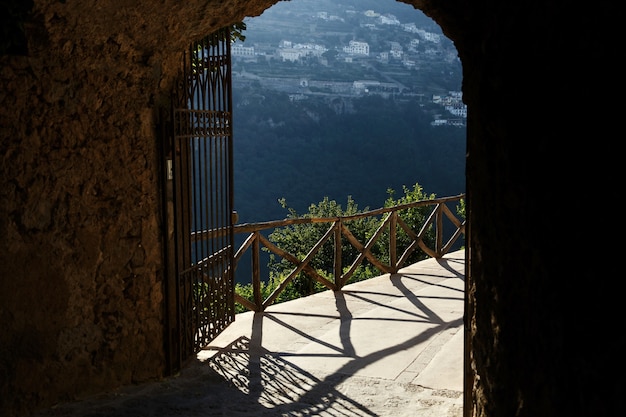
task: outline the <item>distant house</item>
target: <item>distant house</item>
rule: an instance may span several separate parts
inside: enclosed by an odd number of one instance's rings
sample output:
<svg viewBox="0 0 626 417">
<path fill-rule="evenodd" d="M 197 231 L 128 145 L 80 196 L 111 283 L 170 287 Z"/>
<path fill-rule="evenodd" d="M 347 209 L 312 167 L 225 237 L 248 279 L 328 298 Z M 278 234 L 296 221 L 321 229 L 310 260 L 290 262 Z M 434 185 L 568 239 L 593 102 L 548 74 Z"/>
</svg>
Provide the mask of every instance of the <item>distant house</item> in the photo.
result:
<svg viewBox="0 0 626 417">
<path fill-rule="evenodd" d="M 370 80 L 355 80 L 352 85 L 352 89 L 353 93 L 358 95 L 363 94 L 369 94 L 373 93 L 378 95 L 387 96 L 392 94 L 396 94 L 400 92 L 400 86 L 395 83 L 388 83 Z"/>
<path fill-rule="evenodd" d="M 306 56 L 310 56 L 321 57 L 323 53 L 327 51 L 328 49 L 321 45 L 311 43 L 299 44 L 301 43 L 294 44 L 290 41 L 284 40 L 280 42 L 277 54 L 284 61 L 296 61 Z"/>
<path fill-rule="evenodd" d="M 464 104 L 458 103 L 453 104 L 448 106 L 445 106 L 445 109 L 450 113 L 458 117 L 467 118 L 467 108 Z"/>
<path fill-rule="evenodd" d="M 389 51 L 390 56 L 396 59 L 402 59 L 403 55 L 403 47 L 397 42 L 391 42 L 391 46 L 390 53 Z"/>
<path fill-rule="evenodd" d="M 466 122 L 462 119 L 435 119 L 430 123 L 432 127 L 447 126 L 464 127 Z"/>
<path fill-rule="evenodd" d="M 364 55 L 368 56 L 369 54 L 369 44 L 366 42 L 350 41 L 348 46 L 343 47 L 343 51 L 349 54 L 360 55 Z"/>
<path fill-rule="evenodd" d="M 417 32 L 424 40 L 435 43 L 439 43 L 441 40 L 441 35 L 430 32 L 428 32 L 420 28 Z"/>
<path fill-rule="evenodd" d="M 405 68 L 409 69 L 413 69 L 416 68 L 417 64 L 414 60 L 406 59 L 406 58 L 402 60 L 402 64 Z"/>
<path fill-rule="evenodd" d="M 464 126 L 464 121 L 467 117 L 467 106 L 462 101 L 462 92 L 458 91 L 449 91 L 447 95 L 443 96 L 439 95 L 432 95 L 432 103 L 443 105 L 447 112 L 461 119 L 449 120 L 445 122 L 439 121 L 444 119 L 437 120 L 431 123 L 433 126 L 446 125 Z"/>
<path fill-rule="evenodd" d="M 380 82 L 376 81 L 358 80 L 353 82 L 353 91 L 358 94 L 365 93 L 369 92 L 369 89 L 376 86 L 380 85 Z"/>
<path fill-rule="evenodd" d="M 397 17 L 392 14 L 386 14 L 378 17 L 378 21 L 380 24 L 391 25 L 400 25 L 400 21 L 397 18 Z"/>
<path fill-rule="evenodd" d="M 303 54 L 303 51 L 299 49 L 289 48 L 282 48 L 278 50 L 278 54 L 280 58 L 284 61 L 289 61 L 294 62 L 300 59 Z"/>
<path fill-rule="evenodd" d="M 402 27 L 404 31 L 412 33 L 418 33 L 418 29 L 415 23 L 408 23 L 406 24 L 402 24 L 401 28 Z"/>
<path fill-rule="evenodd" d="M 255 51 L 254 47 L 244 47 L 243 45 L 233 44 L 231 46 L 231 55 L 237 57 L 254 57 L 255 55 Z"/>
</svg>

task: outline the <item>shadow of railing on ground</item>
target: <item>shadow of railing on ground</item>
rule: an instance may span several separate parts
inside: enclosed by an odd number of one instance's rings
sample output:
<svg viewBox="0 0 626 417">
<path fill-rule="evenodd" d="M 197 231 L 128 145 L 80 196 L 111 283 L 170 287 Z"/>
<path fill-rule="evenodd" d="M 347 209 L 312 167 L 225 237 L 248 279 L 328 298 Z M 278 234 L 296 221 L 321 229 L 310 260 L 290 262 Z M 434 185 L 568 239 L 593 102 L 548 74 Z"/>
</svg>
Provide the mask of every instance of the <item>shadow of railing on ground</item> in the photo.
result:
<svg viewBox="0 0 626 417">
<path fill-rule="evenodd" d="M 345 383 L 365 368 L 393 355 L 423 345 L 427 345 L 440 338 L 448 338 L 464 325 L 462 317 L 447 321 L 426 305 L 427 301 L 435 298 L 431 294 L 419 295 L 405 285 L 402 280 L 419 281 L 419 289 L 431 286 L 445 290 L 446 300 L 455 303 L 463 303 L 462 290 L 445 284 L 445 279 L 458 279 L 447 275 L 432 275 L 434 282 L 420 281 L 417 276 L 398 274 L 388 277 L 399 294 L 358 290 L 345 290 L 333 292 L 335 303 L 329 310 L 337 313 L 328 315 L 318 312 L 311 314 L 300 312 L 301 304 L 295 305 L 293 312 L 286 303 L 280 310 L 254 313 L 250 338 L 240 336 L 223 347 L 206 347 L 217 352 L 205 360 L 208 366 L 247 397 L 245 403 L 271 410 L 278 415 L 323 415 L 349 417 L 379 415 L 375 408 L 362 401 L 366 396 L 346 389 Z M 389 321 L 432 325 L 413 335 L 400 334 L 398 340 L 368 353 L 358 355 L 353 342 L 354 334 L 353 323 L 366 319 L 373 326 L 388 326 Z M 332 343 L 294 326 L 293 316 L 324 318 L 337 322 L 339 337 L 338 343 Z M 263 328 L 272 322 L 272 335 L 277 336 L 277 326 L 300 341 L 298 346 L 311 345 L 314 349 L 300 349 L 294 352 L 276 345 L 273 340 L 274 353 L 263 346 Z M 349 305 L 369 303 L 373 309 L 384 309 L 394 314 L 386 317 L 356 316 Z M 331 359 L 340 359 L 334 369 L 325 374 L 316 367 Z M 376 388 L 365 386 L 367 390 L 385 390 L 385 384 L 398 384 L 394 381 L 376 378 Z M 297 365 L 305 356 L 309 356 L 310 362 L 316 370 L 305 369 Z M 397 307 L 395 300 L 408 299 L 413 308 Z M 317 302 L 331 302 L 331 298 L 326 296 Z M 392 300 L 388 303 L 376 301 L 381 297 Z M 455 391 L 447 394 L 461 396 L 461 392 Z M 453 296 L 458 292 L 462 293 L 459 298 Z M 328 331 L 336 336 L 336 330 Z M 344 392 L 350 392 L 356 395 L 349 395 Z"/>
</svg>

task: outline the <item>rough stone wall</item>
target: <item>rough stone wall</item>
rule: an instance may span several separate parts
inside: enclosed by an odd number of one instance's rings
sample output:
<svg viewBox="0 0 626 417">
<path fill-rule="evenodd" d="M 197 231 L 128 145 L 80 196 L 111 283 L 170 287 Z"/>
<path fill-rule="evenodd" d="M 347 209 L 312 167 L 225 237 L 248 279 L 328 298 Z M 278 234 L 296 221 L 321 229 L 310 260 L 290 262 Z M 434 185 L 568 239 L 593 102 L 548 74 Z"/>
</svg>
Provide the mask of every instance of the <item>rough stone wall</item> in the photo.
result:
<svg viewBox="0 0 626 417">
<path fill-rule="evenodd" d="M 603 257 L 614 252 L 606 246 L 620 228 L 602 208 L 616 204 L 621 186 L 616 184 L 623 158 L 610 144 L 614 125 L 605 121 L 619 119 L 621 110 L 608 104 L 620 88 L 622 76 L 610 57 L 622 48 L 617 33 L 617 10 L 606 2 L 581 9 L 562 1 L 509 3 L 472 2 L 472 25 L 463 34 L 464 99 L 468 106 L 467 184 L 470 237 L 470 259 L 467 272 L 469 304 L 467 313 L 470 335 L 469 363 L 475 375 L 471 390 L 473 416 L 609 416 L 619 414 L 619 399 L 625 383 L 612 376 L 616 360 L 623 363 L 624 336 L 614 332 L 621 319 L 619 295 L 615 290 L 618 265 Z"/>
<path fill-rule="evenodd" d="M 36 0 L 33 21 L 27 23 L 28 57 L 0 57 L 0 275 L 0 409 L 9 416 L 128 383 L 161 377 L 164 366 L 161 224 L 156 110 L 164 103 L 175 78 L 181 51 L 190 41 L 223 26 L 260 13 L 275 0 L 66 1 Z M 464 99 L 468 106 L 467 184 L 469 225 L 468 304 L 471 416 L 609 416 L 625 385 L 608 372 L 624 350 L 624 337 L 613 319 L 620 316 L 615 263 L 597 256 L 610 254 L 614 226 L 598 208 L 616 207 L 621 157 L 614 144 L 613 121 L 620 120 L 619 107 L 610 105 L 620 82 L 617 6 L 600 3 L 583 10 L 565 1 L 533 2 L 406 0 L 434 18 L 457 46 L 464 68 Z"/>
<path fill-rule="evenodd" d="M 0 58 L 0 318 L 0 409 L 17 413 L 126 384 L 161 377 L 165 366 L 163 327 L 163 249 L 161 243 L 161 213 L 157 127 L 157 110 L 165 101 L 175 78 L 182 50 L 194 39 L 243 17 L 244 6 L 251 15 L 261 13 L 263 2 L 250 6 L 250 2 L 192 1 L 77 1 L 36 0 L 31 21 L 26 22 L 29 55 Z"/>
</svg>

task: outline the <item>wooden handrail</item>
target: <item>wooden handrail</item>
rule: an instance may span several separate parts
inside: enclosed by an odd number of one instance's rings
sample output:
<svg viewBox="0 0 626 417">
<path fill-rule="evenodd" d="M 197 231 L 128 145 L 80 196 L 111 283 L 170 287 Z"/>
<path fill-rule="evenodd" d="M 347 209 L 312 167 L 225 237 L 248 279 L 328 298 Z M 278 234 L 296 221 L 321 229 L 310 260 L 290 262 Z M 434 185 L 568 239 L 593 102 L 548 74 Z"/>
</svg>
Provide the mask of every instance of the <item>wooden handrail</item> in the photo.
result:
<svg viewBox="0 0 626 417">
<path fill-rule="evenodd" d="M 465 194 L 455 196 L 426 200 L 377 209 L 348 216 L 321 218 L 304 217 L 265 222 L 240 224 L 234 225 L 235 234 L 250 233 L 235 254 L 235 269 L 243 254 L 252 250 L 252 275 L 253 301 L 248 300 L 235 293 L 235 301 L 251 311 L 263 311 L 276 300 L 279 295 L 296 276 L 302 272 L 325 287 L 335 291 L 340 290 L 349 280 L 357 269 L 366 259 L 383 273 L 396 273 L 416 250 L 420 250 L 429 257 L 439 258 L 445 255 L 462 234 L 465 235 L 465 220 L 457 217 L 445 204 L 452 202 L 458 202 L 464 198 Z M 302 259 L 275 245 L 262 235 L 260 231 L 299 224 L 313 224 L 316 223 L 329 223 L 329 228 Z M 262 299 L 259 257 L 261 247 L 292 263 L 294 268 L 265 300 Z M 353 220 L 383 215 L 387 214 L 372 237 L 365 243 L 360 242 L 349 229 L 345 222 Z M 333 278 L 334 282 L 321 275 L 311 264 L 316 254 L 328 240 L 333 242 L 335 261 L 332 271 L 323 271 Z M 433 210 L 417 232 L 411 228 L 401 216 L 402 210 L 433 205 Z M 342 236 L 360 253 L 345 272 L 341 263 Z M 389 230 L 389 265 L 377 258 L 372 249 L 384 234 Z M 401 255 L 397 257 L 397 228 L 405 232 L 410 242 Z M 223 235 L 224 230 L 207 230 L 194 233 L 193 238 L 198 239 L 214 238 Z M 444 219 L 448 219 L 454 230 L 450 238 L 444 243 L 443 229 Z M 424 239 L 431 228 L 435 233 L 435 248 L 428 247 Z"/>
</svg>

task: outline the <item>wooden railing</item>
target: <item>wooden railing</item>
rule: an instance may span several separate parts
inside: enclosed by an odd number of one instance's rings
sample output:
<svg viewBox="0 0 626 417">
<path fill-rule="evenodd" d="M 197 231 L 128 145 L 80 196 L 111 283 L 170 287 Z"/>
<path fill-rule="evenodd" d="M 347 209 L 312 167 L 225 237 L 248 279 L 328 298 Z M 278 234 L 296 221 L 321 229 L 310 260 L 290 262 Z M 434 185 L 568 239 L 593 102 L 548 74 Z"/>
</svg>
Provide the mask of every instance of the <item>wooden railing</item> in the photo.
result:
<svg viewBox="0 0 626 417">
<path fill-rule="evenodd" d="M 273 303 L 298 274 L 303 273 L 327 288 L 336 291 L 341 289 L 353 275 L 359 266 L 366 260 L 383 274 L 388 273 L 393 274 L 406 265 L 412 253 L 420 250 L 428 257 L 439 258 L 448 253 L 461 235 L 465 233 L 465 221 L 457 216 L 455 206 L 452 211 L 447 204 L 458 203 L 466 196 L 462 194 L 455 196 L 427 200 L 373 210 L 349 216 L 322 218 L 292 218 L 276 221 L 234 225 L 235 234 L 248 233 L 247 237 L 235 253 L 235 269 L 245 253 L 251 251 L 253 300 L 249 300 L 235 293 L 235 301 L 250 310 L 260 312 Z M 302 259 L 277 246 L 262 234 L 263 231 L 299 224 L 313 224 L 323 223 L 330 224 L 326 232 Z M 266 299 L 262 298 L 260 254 L 261 247 L 293 264 L 294 268 L 280 283 Z M 353 220 L 380 216 L 382 220 L 374 235 L 366 242 L 360 242 L 348 228 L 348 223 Z M 334 252 L 334 263 L 332 271 L 317 271 L 311 264 L 312 259 L 327 241 L 332 241 Z M 430 214 L 418 230 L 413 230 L 402 217 L 402 212 L 407 213 L 407 209 L 432 206 Z M 342 262 L 342 236 L 360 253 L 345 271 Z M 379 259 L 372 250 L 382 236 L 388 237 L 387 245 L 388 249 L 388 262 Z M 451 230 L 448 239 L 444 241 L 444 218 L 449 220 Z M 402 248 L 398 247 L 399 230 L 408 239 L 409 243 Z M 425 240 L 427 233 L 431 236 L 434 230 L 434 247 L 429 247 Z M 333 279 L 328 279 L 321 272 Z M 403 252 L 398 256 L 399 251 Z"/>
</svg>

